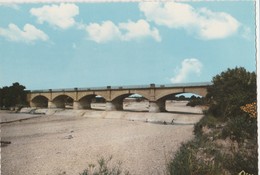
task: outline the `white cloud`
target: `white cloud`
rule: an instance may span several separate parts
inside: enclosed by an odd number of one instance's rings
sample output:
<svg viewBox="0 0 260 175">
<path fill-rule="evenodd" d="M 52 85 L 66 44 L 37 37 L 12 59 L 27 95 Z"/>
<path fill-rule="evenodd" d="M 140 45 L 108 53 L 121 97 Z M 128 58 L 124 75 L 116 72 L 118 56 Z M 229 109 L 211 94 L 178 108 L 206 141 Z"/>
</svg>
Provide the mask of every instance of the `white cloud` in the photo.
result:
<svg viewBox="0 0 260 175">
<path fill-rule="evenodd" d="M 31 14 L 37 17 L 37 21 L 41 24 L 45 22 L 46 22 L 55 27 L 58 27 L 62 29 L 66 29 L 76 24 L 74 17 L 78 15 L 79 13 L 79 8 L 75 4 L 67 3 L 62 3 L 59 5 L 44 5 L 43 7 L 39 8 L 32 8 L 30 11 Z"/>
<path fill-rule="evenodd" d="M 151 37 L 157 41 L 161 41 L 161 36 L 160 38 L 159 31 L 155 28 L 151 28 L 148 22 L 144 20 L 137 20 L 139 21 L 135 22 L 130 21 L 126 23 L 120 23 L 117 25 L 115 24 L 111 21 L 105 21 L 101 24 L 96 23 L 92 23 L 86 26 L 86 30 L 88 34 L 90 40 L 92 40 L 98 43 L 104 43 L 109 41 L 114 40 L 128 41 L 147 37 Z"/>
<path fill-rule="evenodd" d="M 120 38 L 121 34 L 117 26 L 111 21 L 106 21 L 101 24 L 93 23 L 89 24 L 86 28 L 87 33 L 88 31 L 89 39 L 94 41 L 98 43 L 102 43 L 116 39 Z"/>
<path fill-rule="evenodd" d="M 120 23 L 119 26 L 119 30 L 120 28 L 122 32 L 124 30 L 128 31 L 126 33 L 122 35 L 122 39 L 127 41 L 138 38 L 149 37 L 149 36 L 153 38 L 157 41 L 161 41 L 161 36 L 160 38 L 159 31 L 155 28 L 151 28 L 148 22 L 147 21 L 140 19 L 142 20 L 138 20 L 135 24 L 135 22 L 130 21 L 127 23 Z"/>
<path fill-rule="evenodd" d="M 161 25 L 166 26 L 173 29 L 177 29 L 181 28 L 185 30 L 189 33 L 195 35 L 200 38 L 208 40 L 211 39 L 219 39 L 224 38 L 230 36 L 238 31 L 240 24 L 236 19 L 227 13 L 221 12 L 214 12 L 206 8 L 202 8 L 196 9 L 190 5 L 182 3 L 177 3 L 172 1 L 167 3 L 153 2 L 141 2 L 139 5 L 139 9 L 143 12 L 146 17 L 148 21 L 154 21 L 157 25 Z"/>
<path fill-rule="evenodd" d="M 194 78 L 194 74 L 195 75 L 199 76 L 202 68 L 203 66 L 201 62 L 198 59 L 194 58 L 189 58 L 191 59 L 186 59 L 182 61 L 181 68 L 177 69 L 176 72 L 177 74 L 172 78 L 169 80 L 173 83 L 180 83 L 185 81 L 186 79 L 187 81 L 188 76 L 192 75 Z"/>
<path fill-rule="evenodd" d="M 9 24 L 7 29 L 4 28 L 0 28 L 0 36 L 2 36 L 11 41 L 31 43 L 37 40 L 47 41 L 48 40 L 48 36 L 42 31 L 38 29 L 34 26 L 30 24 L 25 24 L 22 31 L 18 26 L 12 23 L 10 24 Z"/>
</svg>

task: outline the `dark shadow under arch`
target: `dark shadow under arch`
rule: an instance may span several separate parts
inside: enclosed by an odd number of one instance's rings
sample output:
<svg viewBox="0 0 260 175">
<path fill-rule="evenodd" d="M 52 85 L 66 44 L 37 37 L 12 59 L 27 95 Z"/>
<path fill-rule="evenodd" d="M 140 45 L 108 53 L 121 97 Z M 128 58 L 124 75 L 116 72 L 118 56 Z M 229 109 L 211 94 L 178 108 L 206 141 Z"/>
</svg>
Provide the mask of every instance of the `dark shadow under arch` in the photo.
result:
<svg viewBox="0 0 260 175">
<path fill-rule="evenodd" d="M 60 95 L 56 97 L 55 97 L 52 102 L 55 107 L 58 108 L 73 108 L 73 102 L 74 100 L 70 97 L 66 95 Z"/>
<path fill-rule="evenodd" d="M 48 106 L 48 98 L 47 98 L 44 96 L 40 95 L 35 97 L 31 100 L 31 106 L 34 107 L 47 108 Z"/>
<path fill-rule="evenodd" d="M 106 99 L 99 95 L 93 94 L 89 95 L 87 95 L 82 97 L 82 98 L 78 100 L 80 110 L 81 109 L 97 109 L 99 108 L 94 106 L 96 105 L 93 106 L 95 107 L 92 107 L 94 103 L 95 104 L 104 104 L 106 103 Z"/>
<path fill-rule="evenodd" d="M 115 98 L 112 102 L 118 111 L 119 110 L 136 111 L 149 111 L 149 100 L 142 96 L 143 95 L 131 93 L 126 93 L 128 94 L 123 94 Z M 140 104 L 145 101 L 147 102 L 147 107 L 142 107 L 145 109 L 133 109 L 129 108 L 129 106 L 131 103 L 135 103 L 136 105 Z"/>
</svg>

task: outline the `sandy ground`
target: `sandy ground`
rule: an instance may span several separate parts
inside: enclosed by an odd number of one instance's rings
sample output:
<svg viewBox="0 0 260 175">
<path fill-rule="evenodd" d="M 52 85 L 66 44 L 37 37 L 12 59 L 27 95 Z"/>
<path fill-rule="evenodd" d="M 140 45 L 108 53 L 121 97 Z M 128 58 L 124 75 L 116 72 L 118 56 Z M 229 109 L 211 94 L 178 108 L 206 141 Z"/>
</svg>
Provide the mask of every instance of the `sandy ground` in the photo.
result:
<svg viewBox="0 0 260 175">
<path fill-rule="evenodd" d="M 74 116 L 72 111 L 63 111 L 50 115 L 39 115 L 8 113 L 1 111 L 0 116 L 2 122 L 18 119 L 25 119 L 31 116 L 31 119 L 8 123 L 1 123 L 1 137 L 2 141 L 12 141 L 9 145 L 1 148 L 1 163 L 2 175 L 57 175 L 66 172 L 67 175 L 77 175 L 85 169 L 91 163 L 96 163 L 99 158 L 113 156 L 113 163 L 121 161 L 123 170 L 127 170 L 132 174 L 142 175 L 159 174 L 163 174 L 167 160 L 177 151 L 182 142 L 188 141 L 193 138 L 193 125 L 166 125 L 134 120 L 130 118 L 120 116 L 129 116 L 136 118 L 144 116 L 153 118 L 169 118 L 169 122 L 172 118 L 189 118 L 189 114 L 177 114 L 158 113 L 154 114 L 142 112 L 124 112 L 86 111 L 78 111 Z M 194 121 L 198 121 L 202 115 L 191 115 Z M 112 116 L 118 116 L 113 118 Z"/>
</svg>

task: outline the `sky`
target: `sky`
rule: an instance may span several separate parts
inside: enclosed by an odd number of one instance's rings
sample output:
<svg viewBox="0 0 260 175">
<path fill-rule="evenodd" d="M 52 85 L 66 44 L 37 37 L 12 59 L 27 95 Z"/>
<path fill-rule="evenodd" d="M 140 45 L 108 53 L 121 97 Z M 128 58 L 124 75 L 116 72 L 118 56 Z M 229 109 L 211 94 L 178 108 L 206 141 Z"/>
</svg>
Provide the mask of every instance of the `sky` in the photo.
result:
<svg viewBox="0 0 260 175">
<path fill-rule="evenodd" d="M 167 3 L 155 2 L 138 2 L 62 3 L 24 3 L 14 4 L 0 3 L 0 87 L 9 86 L 16 81 L 30 90 L 84 87 L 121 86 L 129 85 L 170 84 L 177 83 L 210 82 L 214 76 L 230 68 L 243 67 L 251 72 L 256 70 L 255 21 L 255 5 L 253 1 L 241 1 L 183 2 L 167 1 Z"/>
</svg>

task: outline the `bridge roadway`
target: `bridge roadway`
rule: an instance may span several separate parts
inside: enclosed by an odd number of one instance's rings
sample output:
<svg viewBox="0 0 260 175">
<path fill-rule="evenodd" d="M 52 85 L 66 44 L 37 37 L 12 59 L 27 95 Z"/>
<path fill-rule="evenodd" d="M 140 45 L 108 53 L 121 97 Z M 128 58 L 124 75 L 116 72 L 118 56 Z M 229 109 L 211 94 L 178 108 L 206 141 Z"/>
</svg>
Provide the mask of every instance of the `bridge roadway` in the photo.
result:
<svg viewBox="0 0 260 175">
<path fill-rule="evenodd" d="M 91 104 L 93 97 L 100 96 L 104 98 L 106 102 L 106 110 L 123 110 L 123 100 L 127 97 L 134 94 L 138 94 L 142 96 L 149 101 L 149 112 L 156 112 L 165 111 L 165 101 L 178 94 L 185 93 L 193 93 L 205 97 L 207 93 L 207 88 L 213 84 L 209 82 L 202 82 L 200 83 L 171 84 L 169 85 L 157 85 L 153 84 L 142 86 L 114 86 L 86 88 L 60 89 L 38 90 L 30 91 L 28 94 L 28 101 L 30 102 L 30 106 L 32 107 L 65 108 L 66 103 L 70 103 L 73 105 L 73 109 L 91 109 Z"/>
</svg>

